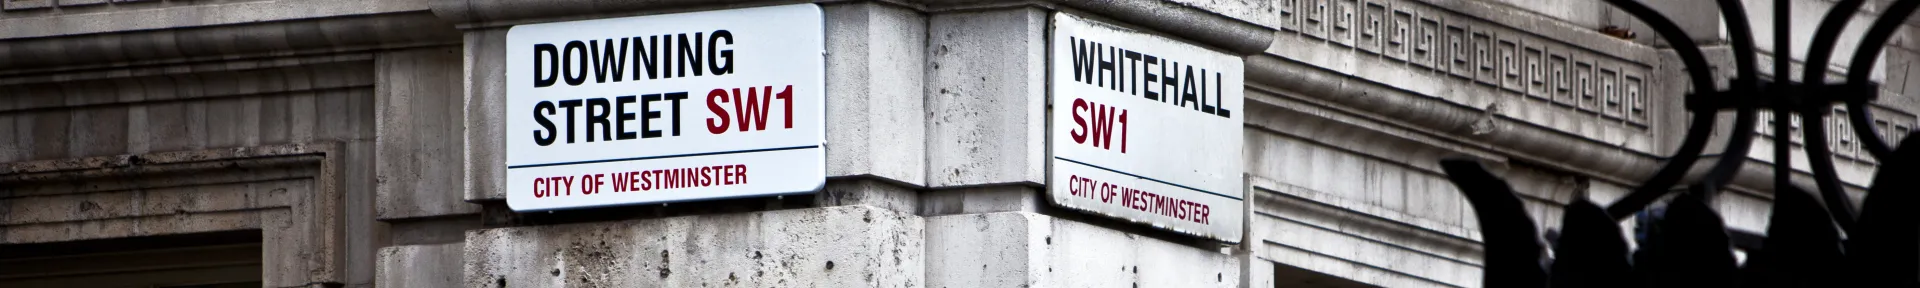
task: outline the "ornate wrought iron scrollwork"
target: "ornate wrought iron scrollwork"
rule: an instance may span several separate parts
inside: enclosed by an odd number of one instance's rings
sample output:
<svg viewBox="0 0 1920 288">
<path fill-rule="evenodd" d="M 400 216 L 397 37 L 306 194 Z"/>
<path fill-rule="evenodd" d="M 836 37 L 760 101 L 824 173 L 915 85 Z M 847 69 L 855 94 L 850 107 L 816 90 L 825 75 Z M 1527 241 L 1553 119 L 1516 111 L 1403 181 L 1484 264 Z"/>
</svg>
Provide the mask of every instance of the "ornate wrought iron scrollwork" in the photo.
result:
<svg viewBox="0 0 1920 288">
<path fill-rule="evenodd" d="M 1900 0 L 1889 6 L 1867 31 L 1851 60 L 1846 83 L 1826 84 L 1826 69 L 1841 31 L 1865 3 L 1861 0 L 1839 0 L 1819 24 L 1808 51 L 1801 82 L 1791 81 L 1790 65 L 1775 64 L 1772 82 L 1758 76 L 1754 38 L 1741 0 L 1717 0 L 1732 43 L 1737 73 L 1726 90 L 1718 89 L 1699 45 L 1668 18 L 1635 0 L 1606 0 L 1645 23 L 1670 44 L 1684 64 L 1694 92 L 1686 96 L 1687 108 L 1693 115 L 1686 137 L 1660 170 L 1626 196 L 1606 207 L 1580 199 L 1565 208 L 1560 236 L 1554 240 L 1555 259 L 1546 258 L 1547 247 L 1511 186 L 1470 160 L 1444 160 L 1441 167 L 1465 196 L 1477 215 L 1485 245 L 1484 286 L 1493 287 L 1920 287 L 1920 207 L 1920 147 L 1920 137 L 1910 137 L 1895 147 L 1875 132 L 1869 102 L 1876 98 L 1879 88 L 1868 78 L 1882 49 L 1902 23 L 1920 8 L 1920 0 Z M 1724 223 L 1707 201 L 1740 170 L 1755 136 L 1756 113 L 1769 108 L 1778 120 L 1773 121 L 1775 191 L 1767 238 L 1743 266 L 1736 264 Z M 1855 138 L 1881 165 L 1857 214 L 1835 170 L 1824 125 L 1808 125 L 1801 131 L 1819 198 L 1792 184 L 1789 115 L 1798 115 L 1812 123 L 1824 123 L 1836 104 L 1844 104 Z M 1718 113 L 1733 109 L 1736 127 L 1709 173 L 1684 186 L 1686 191 L 1669 201 L 1662 217 L 1650 223 L 1637 251 L 1631 251 L 1617 222 L 1644 209 L 1673 190 L 1700 157 L 1712 133 Z M 1788 35 L 1791 27 L 1789 0 L 1774 1 L 1774 35 Z M 1790 37 L 1776 36 L 1773 55 L 1790 55 Z"/>
</svg>

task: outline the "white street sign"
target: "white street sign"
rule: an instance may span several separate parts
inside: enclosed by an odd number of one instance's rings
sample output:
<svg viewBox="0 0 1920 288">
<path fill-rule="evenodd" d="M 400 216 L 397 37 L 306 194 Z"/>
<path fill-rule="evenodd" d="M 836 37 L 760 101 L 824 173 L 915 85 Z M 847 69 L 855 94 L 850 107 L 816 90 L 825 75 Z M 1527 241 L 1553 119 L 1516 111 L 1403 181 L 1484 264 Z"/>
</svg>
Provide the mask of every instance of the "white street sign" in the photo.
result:
<svg viewBox="0 0 1920 288">
<path fill-rule="evenodd" d="M 1063 13 L 1054 14 L 1051 44 L 1050 195 L 1055 204 L 1227 242 L 1239 242 L 1244 224 L 1243 137 L 1243 61 L 1239 57 L 1171 39 Z"/>
<path fill-rule="evenodd" d="M 507 205 L 519 212 L 814 192 L 824 184 L 824 36 L 822 11 L 814 4 L 801 4 L 728 10 L 522 25 L 512 27 L 506 38 Z"/>
</svg>

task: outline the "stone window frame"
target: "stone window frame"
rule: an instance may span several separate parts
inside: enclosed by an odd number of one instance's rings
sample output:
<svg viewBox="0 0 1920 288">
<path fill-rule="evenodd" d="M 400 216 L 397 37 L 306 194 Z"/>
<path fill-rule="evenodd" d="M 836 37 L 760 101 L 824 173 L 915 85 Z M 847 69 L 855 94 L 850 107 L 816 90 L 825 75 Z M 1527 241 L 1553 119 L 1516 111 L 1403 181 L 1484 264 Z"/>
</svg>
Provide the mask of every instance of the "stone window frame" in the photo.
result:
<svg viewBox="0 0 1920 288">
<path fill-rule="evenodd" d="M 20 225 L 0 225 L 0 244 L 51 243 L 127 237 L 155 236 L 242 230 L 257 230 L 263 233 L 262 263 L 295 263 L 287 265 L 263 265 L 263 283 L 345 283 L 347 242 L 343 203 L 346 172 L 342 168 L 342 143 L 318 142 L 154 153 L 1 163 L 0 187 L 9 187 L 8 193 L 30 190 L 51 194 L 72 194 L 146 188 L 154 182 L 178 181 L 224 173 L 247 174 L 262 170 L 287 169 L 312 172 L 295 174 L 287 179 L 309 179 L 313 181 L 311 193 L 292 193 L 287 196 L 288 206 L 282 206 L 210 213 L 242 213 L 256 219 L 254 227 L 213 227 L 206 231 L 184 230 L 140 235 L 75 234 L 46 236 L 18 235 Z M 80 220 L 25 224 L 75 227 L 98 224 L 125 217 L 94 217 Z M 173 220 L 151 225 L 186 224 L 200 218 L 173 216 Z M 71 183 L 91 182 L 83 187 Z M 192 212 L 180 212 L 182 216 L 196 214 Z"/>
</svg>

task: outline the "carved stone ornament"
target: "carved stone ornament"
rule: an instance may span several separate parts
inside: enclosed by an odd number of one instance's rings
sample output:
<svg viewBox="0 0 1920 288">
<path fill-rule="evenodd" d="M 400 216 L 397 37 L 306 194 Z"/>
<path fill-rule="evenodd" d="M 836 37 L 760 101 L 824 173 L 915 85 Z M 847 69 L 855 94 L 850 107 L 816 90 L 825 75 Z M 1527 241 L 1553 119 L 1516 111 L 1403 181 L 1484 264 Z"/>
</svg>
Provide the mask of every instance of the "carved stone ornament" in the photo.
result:
<svg viewBox="0 0 1920 288">
<path fill-rule="evenodd" d="M 1647 24 L 1672 46 L 1684 64 L 1696 93 L 1687 95 L 1686 107 L 1693 114 L 1686 138 L 1658 172 L 1610 206 L 1579 199 L 1567 207 L 1549 260 L 1548 247 L 1511 186 L 1471 160 L 1445 160 L 1440 163 L 1450 179 L 1468 199 L 1478 218 L 1485 245 L 1484 287 L 1920 287 L 1920 208 L 1920 146 L 1920 137 L 1907 137 L 1902 146 L 1892 146 L 1878 133 L 1905 134 L 1871 117 L 1879 88 L 1868 79 L 1885 44 L 1920 5 L 1920 0 L 1900 0 L 1886 7 L 1860 40 L 1844 83 L 1825 83 L 1825 69 L 1804 69 L 1803 82 L 1791 81 L 1789 65 L 1776 65 L 1771 82 L 1757 76 L 1757 51 L 1742 0 L 1718 0 L 1738 68 L 1728 89 L 1719 89 L 1701 49 L 1675 23 L 1635 0 L 1605 0 Z M 1708 203 L 1748 158 L 1756 130 L 1769 131 L 1774 146 L 1774 196 L 1767 235 L 1760 248 L 1749 251 L 1744 265 L 1737 264 L 1724 221 Z M 1548 83 L 1531 82 L 1553 88 L 1551 93 L 1569 90 L 1560 77 L 1572 77 L 1581 110 L 1591 101 L 1608 117 L 1640 118 L 1641 91 L 1634 85 L 1643 74 L 1624 74 L 1603 67 L 1591 70 L 1575 62 L 1573 75 L 1565 74 L 1566 58 L 1550 50 L 1545 54 Z M 1735 127 L 1755 127 L 1760 110 L 1802 118 L 1805 123 L 1828 123 L 1825 117 L 1834 112 L 1838 124 L 1791 127 L 1785 116 L 1769 122 L 1771 129 L 1734 129 L 1709 173 L 1688 183 L 1680 183 L 1708 143 L 1719 111 L 1734 110 Z M 1812 38 L 1804 67 L 1828 67 L 1841 31 L 1867 1 L 1841 0 L 1826 14 Z M 1862 149 L 1880 165 L 1861 207 L 1854 207 L 1835 171 L 1833 157 L 1848 155 Z M 1646 235 L 1632 252 L 1617 221 L 1636 214 L 1663 197 L 1669 199 L 1661 213 L 1647 213 Z M 1792 139 L 1801 139 L 1817 188 L 1797 187 L 1790 182 Z M 1775 35 L 1790 34 L 1790 0 L 1775 0 Z M 1775 55 L 1790 55 L 1788 37 L 1776 37 Z M 1465 44 L 1451 31 L 1446 45 L 1480 45 L 1477 33 Z M 1527 50 L 1525 73 L 1534 74 L 1535 51 Z M 1476 57 L 1468 55 L 1454 57 L 1458 65 Z M 1669 198 L 1664 195 L 1676 190 L 1686 191 Z M 1498 57 L 1507 58 L 1505 42 Z M 1844 103 L 1844 111 L 1831 108 Z"/>
</svg>

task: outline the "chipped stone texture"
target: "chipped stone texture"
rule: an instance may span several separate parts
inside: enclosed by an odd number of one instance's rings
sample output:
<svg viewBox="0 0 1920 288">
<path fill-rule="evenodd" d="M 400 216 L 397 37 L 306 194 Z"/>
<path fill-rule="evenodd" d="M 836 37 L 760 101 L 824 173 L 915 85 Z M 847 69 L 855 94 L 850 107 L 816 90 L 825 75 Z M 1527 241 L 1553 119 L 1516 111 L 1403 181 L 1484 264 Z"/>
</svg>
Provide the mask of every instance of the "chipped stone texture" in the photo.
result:
<svg viewBox="0 0 1920 288">
<path fill-rule="evenodd" d="M 920 217 L 869 206 L 832 207 L 611 222 L 469 230 L 464 260 L 466 287 L 929 287 L 924 279 L 923 223 Z"/>
<path fill-rule="evenodd" d="M 906 187 L 873 179 L 839 179 L 827 181 L 824 187 L 814 195 L 815 206 L 823 207 L 834 206 L 867 205 L 903 213 L 913 213 L 919 205 L 921 193 Z"/>
<path fill-rule="evenodd" d="M 1035 184 L 1045 183 L 1044 106 L 1046 95 L 1046 35 L 1048 14 L 1043 10 L 1028 7 L 1012 9 L 962 12 L 932 15 L 928 31 L 928 96 L 929 112 L 927 157 L 929 161 L 928 187 L 942 187 L 1018 183 Z"/>
<path fill-rule="evenodd" d="M 384 288 L 449 287 L 459 287 L 462 282 L 462 259 L 465 245 L 461 243 L 393 246 L 380 249 L 378 255 L 376 284 Z"/>
<path fill-rule="evenodd" d="M 868 3 L 823 5 L 828 50 L 826 62 L 828 98 L 826 102 L 827 136 L 826 155 L 828 176 L 872 176 L 923 187 L 926 179 L 926 112 L 924 67 L 927 18 L 915 11 L 897 6 Z"/>
<path fill-rule="evenodd" d="M 1010 185 L 975 187 L 930 191 L 922 193 L 919 214 L 924 216 L 1002 212 L 1027 212 L 1038 213 L 1047 203 L 1042 190 L 1038 187 Z"/>
<path fill-rule="evenodd" d="M 466 111 L 464 133 L 465 140 L 464 181 L 464 200 L 506 200 L 504 185 L 506 174 L 506 149 L 503 141 L 505 133 L 505 54 L 506 26 L 500 28 L 464 31 L 464 95 L 462 104 Z"/>
<path fill-rule="evenodd" d="M 466 109 L 459 105 L 461 99 L 459 71 L 461 67 L 459 49 L 454 47 L 439 47 L 384 53 L 378 56 L 376 68 L 380 80 L 376 86 L 376 135 L 379 139 L 376 150 L 377 219 L 390 219 L 478 213 L 478 206 L 464 202 L 462 180 L 466 173 L 461 165 L 449 165 L 463 160 L 465 141 L 460 128 L 465 122 Z"/>
<path fill-rule="evenodd" d="M 993 213 L 927 217 L 927 287 L 1240 287 L 1242 265 L 1234 255 L 1186 246 L 1083 223 L 1059 220 L 1045 215 L 1022 212 Z"/>
</svg>

